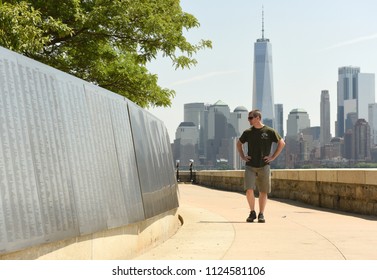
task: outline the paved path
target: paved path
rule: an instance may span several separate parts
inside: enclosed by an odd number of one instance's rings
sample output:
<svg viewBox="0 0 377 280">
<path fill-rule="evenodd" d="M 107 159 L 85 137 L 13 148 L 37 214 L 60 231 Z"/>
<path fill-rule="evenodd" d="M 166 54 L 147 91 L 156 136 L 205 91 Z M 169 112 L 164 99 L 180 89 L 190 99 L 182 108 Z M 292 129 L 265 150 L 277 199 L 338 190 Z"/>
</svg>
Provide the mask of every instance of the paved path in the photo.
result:
<svg viewBox="0 0 377 280">
<path fill-rule="evenodd" d="M 251 259 L 258 260 L 275 260 L 279 259 L 292 260 L 377 260 L 377 217 L 354 215 L 348 213 L 331 211 L 324 209 L 311 207 L 307 205 L 286 200 L 269 200 L 265 212 L 266 224 L 245 222 L 249 212 L 245 196 L 239 193 L 220 191 L 194 185 L 180 184 L 179 188 L 180 202 L 179 213 L 185 222 L 174 236 L 162 244 L 135 259 L 164 260 L 243 260 Z"/>
</svg>

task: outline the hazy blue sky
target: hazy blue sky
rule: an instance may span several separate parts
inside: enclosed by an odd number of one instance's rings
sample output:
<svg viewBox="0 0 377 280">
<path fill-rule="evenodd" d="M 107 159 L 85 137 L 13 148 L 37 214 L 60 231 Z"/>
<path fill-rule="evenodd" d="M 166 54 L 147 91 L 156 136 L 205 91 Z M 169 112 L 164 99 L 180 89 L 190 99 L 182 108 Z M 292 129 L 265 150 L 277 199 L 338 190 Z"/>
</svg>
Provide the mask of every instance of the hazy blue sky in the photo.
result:
<svg viewBox="0 0 377 280">
<path fill-rule="evenodd" d="M 320 98 L 321 90 L 329 90 L 331 106 L 331 130 L 334 134 L 334 123 L 336 119 L 336 88 L 338 66 L 358 66 L 363 73 L 377 73 L 377 0 L 319 0 L 313 1 L 295 0 L 181 0 L 183 10 L 194 15 L 201 22 L 201 27 L 189 31 L 186 35 L 190 42 L 194 43 L 201 39 L 210 39 L 213 43 L 213 48 L 198 53 L 195 57 L 198 61 L 198 65 L 188 70 L 174 70 L 169 60 L 162 58 L 150 65 L 150 71 L 159 75 L 159 85 L 176 90 L 176 95 L 170 108 L 157 108 L 148 110 L 164 122 L 168 130 L 171 142 L 175 137 L 175 132 L 183 117 L 183 103 L 202 102 L 212 104 L 220 100 L 229 105 L 231 112 L 239 105 L 245 106 L 248 110 L 252 110 L 253 54 L 254 42 L 261 37 L 262 5 L 264 9 L 264 20 L 265 38 L 269 38 L 272 45 L 274 89 L 275 103 L 282 103 L 284 107 L 284 124 L 286 132 L 286 119 L 291 109 L 302 108 L 308 112 L 312 126 L 318 126 L 320 122 Z"/>
</svg>

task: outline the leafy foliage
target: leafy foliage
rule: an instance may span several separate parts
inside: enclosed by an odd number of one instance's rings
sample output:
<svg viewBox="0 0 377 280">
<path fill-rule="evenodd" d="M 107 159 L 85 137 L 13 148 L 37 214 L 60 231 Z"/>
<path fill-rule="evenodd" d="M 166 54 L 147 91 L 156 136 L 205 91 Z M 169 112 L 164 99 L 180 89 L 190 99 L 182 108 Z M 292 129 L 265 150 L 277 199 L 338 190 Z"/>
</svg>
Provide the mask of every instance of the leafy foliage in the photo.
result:
<svg viewBox="0 0 377 280">
<path fill-rule="evenodd" d="M 156 58 L 159 53 L 171 59 L 174 68 L 188 68 L 198 63 L 192 56 L 203 48 L 211 48 L 211 41 L 203 40 L 194 45 L 189 42 L 182 33 L 186 30 L 199 27 L 199 23 L 194 16 L 182 11 L 179 0 L 32 0 L 28 1 L 4 0 L 0 4 L 0 45 L 98 85 L 128 98 L 143 107 L 156 106 L 169 106 L 175 94 L 173 90 L 162 88 L 158 85 L 158 76 L 148 72 L 146 64 Z"/>
</svg>

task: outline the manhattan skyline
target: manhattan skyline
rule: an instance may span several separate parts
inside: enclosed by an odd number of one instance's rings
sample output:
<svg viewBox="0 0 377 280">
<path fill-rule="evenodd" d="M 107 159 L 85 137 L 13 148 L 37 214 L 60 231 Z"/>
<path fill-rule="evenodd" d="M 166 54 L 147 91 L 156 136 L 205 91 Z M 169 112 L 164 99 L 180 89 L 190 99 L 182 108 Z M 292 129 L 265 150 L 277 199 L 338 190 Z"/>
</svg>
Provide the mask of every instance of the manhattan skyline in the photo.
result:
<svg viewBox="0 0 377 280">
<path fill-rule="evenodd" d="M 199 28 L 184 34 L 190 42 L 196 42 L 201 39 L 211 39 L 214 47 L 200 52 L 194 56 L 198 61 L 198 65 L 188 70 L 174 70 L 168 60 L 159 57 L 157 61 L 150 64 L 149 70 L 159 76 L 159 85 L 176 90 L 176 96 L 172 101 L 172 108 L 152 108 L 148 110 L 164 122 L 169 132 L 170 141 L 174 140 L 175 131 L 183 118 L 183 108 L 185 103 L 200 102 L 212 104 L 220 100 L 228 104 L 231 110 L 241 105 L 252 110 L 253 68 L 253 44 L 261 35 L 262 5 L 264 12 L 264 36 L 270 39 L 273 49 L 274 103 L 284 105 L 284 125 L 286 131 L 286 121 L 290 111 L 297 108 L 302 108 L 308 112 L 312 126 L 320 126 L 320 100 L 322 90 L 329 90 L 331 117 L 331 135 L 335 134 L 338 68 L 345 66 L 359 67 L 362 73 L 377 73 L 377 19 L 373 14 L 377 7 L 377 2 L 370 0 L 356 1 L 323 1 L 310 2 L 295 0 L 280 1 L 266 0 L 248 1 L 236 0 L 231 2 L 223 0 L 182 0 L 181 5 L 183 10 L 196 16 L 201 24 Z"/>
</svg>

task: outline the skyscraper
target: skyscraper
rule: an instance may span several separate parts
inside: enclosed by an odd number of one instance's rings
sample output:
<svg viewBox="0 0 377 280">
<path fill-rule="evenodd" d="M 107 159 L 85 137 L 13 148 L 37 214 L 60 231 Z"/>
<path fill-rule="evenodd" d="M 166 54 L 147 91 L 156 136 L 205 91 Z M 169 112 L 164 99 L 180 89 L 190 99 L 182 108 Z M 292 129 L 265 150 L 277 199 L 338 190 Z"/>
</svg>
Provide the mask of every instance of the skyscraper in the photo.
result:
<svg viewBox="0 0 377 280">
<path fill-rule="evenodd" d="M 306 160 L 305 158 L 306 157 L 302 158 L 303 153 L 307 155 L 308 151 L 307 152 L 308 147 L 307 142 L 303 135 L 302 130 L 310 127 L 310 121 L 308 113 L 303 109 L 294 109 L 289 112 L 287 123 L 287 130 L 285 140 L 286 144 L 285 148 L 286 156 L 286 168 L 293 168 L 297 165 L 297 161 Z"/>
<path fill-rule="evenodd" d="M 358 161 L 367 161 L 371 159 L 370 138 L 370 127 L 368 123 L 365 119 L 358 119 L 354 127 L 353 136 L 352 150 L 353 158 L 354 159 Z"/>
<path fill-rule="evenodd" d="M 229 126 L 230 110 L 229 106 L 225 103 L 220 100 L 214 104 L 209 106 L 208 113 L 208 120 L 207 129 L 208 133 L 207 146 L 207 160 L 215 164 L 216 160 L 223 158 L 227 158 L 226 153 L 227 155 L 229 146 L 226 142 L 228 138 L 229 132 Z"/>
<path fill-rule="evenodd" d="M 356 112 L 356 76 L 360 71 L 360 67 L 340 67 L 338 70 L 337 95 L 337 118 L 336 137 L 343 137 L 345 130 L 345 121 L 347 114 L 352 112 Z"/>
<path fill-rule="evenodd" d="M 302 129 L 309 128 L 310 126 L 310 121 L 308 113 L 303 109 L 292 109 L 288 116 L 287 125 L 287 135 L 285 136 L 289 137 L 297 139 L 297 138 Z"/>
<path fill-rule="evenodd" d="M 190 160 L 195 160 L 193 161 L 198 162 L 198 151 L 199 135 L 199 131 L 196 125 L 192 122 L 181 122 L 179 126 L 176 131 L 174 143 L 174 148 L 173 152 L 174 156 L 174 160 L 179 160 L 181 166 L 188 166 Z"/>
<path fill-rule="evenodd" d="M 369 104 L 368 116 L 370 128 L 371 138 L 371 147 L 373 147 L 377 145 L 377 103 L 372 103 L 374 104 Z"/>
<path fill-rule="evenodd" d="M 281 136 L 284 137 L 284 126 L 283 128 L 284 117 L 283 104 L 275 104 L 275 123 L 274 127 Z"/>
<path fill-rule="evenodd" d="M 273 127 L 274 125 L 274 105 L 273 82 L 272 55 L 272 50 L 271 45 L 268 39 L 264 38 L 264 13 L 262 10 L 262 38 L 258 39 L 254 44 L 254 58 L 253 91 L 253 109 L 260 109 L 262 112 L 263 122 L 267 125 Z"/>
<path fill-rule="evenodd" d="M 369 104 L 371 104 L 375 103 L 375 74 L 373 73 L 359 73 L 358 75 L 357 94 L 357 110 L 358 116 L 357 114 L 358 119 L 364 119 L 368 122 L 369 122 L 368 115 L 368 108 Z"/>
<path fill-rule="evenodd" d="M 368 105 L 374 103 L 375 103 L 375 79 L 374 74 L 366 73 L 360 73 L 360 67 L 341 67 L 338 69 L 337 98 L 337 121 L 336 136 L 343 137 L 346 130 L 346 122 L 347 116 L 351 116 L 352 114 L 356 114 L 356 119 L 366 119 L 368 122 Z"/>
<path fill-rule="evenodd" d="M 199 132 L 199 139 L 198 146 L 199 158 L 205 158 L 206 156 L 206 144 L 207 138 L 206 131 L 206 127 L 208 115 L 208 107 L 209 105 L 202 103 L 187 103 L 189 104 L 184 104 L 184 122 L 190 122 L 194 123 L 197 128 Z"/>
<path fill-rule="evenodd" d="M 330 104 L 329 91 L 327 90 L 322 90 L 321 94 L 320 109 L 320 143 L 321 147 L 323 147 L 331 141 L 330 122 Z"/>
</svg>

